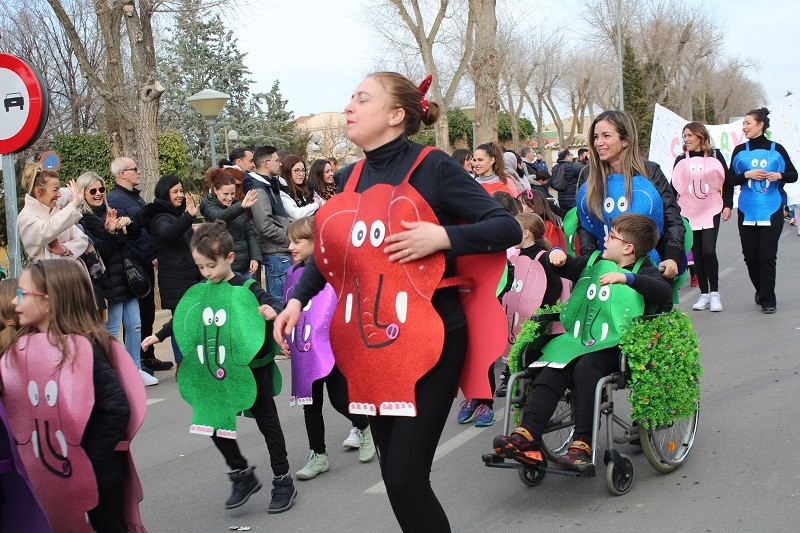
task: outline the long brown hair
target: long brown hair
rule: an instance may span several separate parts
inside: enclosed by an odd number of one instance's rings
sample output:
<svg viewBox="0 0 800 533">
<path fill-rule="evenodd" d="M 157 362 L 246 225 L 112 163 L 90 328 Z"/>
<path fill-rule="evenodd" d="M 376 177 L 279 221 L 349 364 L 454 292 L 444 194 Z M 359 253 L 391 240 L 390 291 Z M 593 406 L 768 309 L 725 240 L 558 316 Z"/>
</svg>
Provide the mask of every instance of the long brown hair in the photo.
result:
<svg viewBox="0 0 800 533">
<path fill-rule="evenodd" d="M 14 341 L 17 335 L 19 326 L 18 319 L 13 301 L 16 296 L 16 291 L 18 287 L 18 279 L 7 279 L 0 281 L 0 353 L 4 352 Z"/>
<path fill-rule="evenodd" d="M 493 173 L 498 177 L 501 183 L 507 186 L 508 178 L 505 171 L 505 163 L 503 157 L 503 151 L 499 144 L 495 142 L 482 144 L 476 147 L 475 152 L 482 150 L 486 152 L 488 156 L 494 158 L 494 162 L 492 166 Z"/>
<path fill-rule="evenodd" d="M 526 190 L 519 194 L 518 199 L 534 213 L 538 215 L 544 220 L 548 220 L 555 226 L 560 226 L 560 221 L 558 216 L 551 210 L 550 203 L 542 192 L 537 190 Z"/>
<path fill-rule="evenodd" d="M 646 176 L 646 169 L 643 156 L 638 145 L 637 129 L 634 120 L 625 112 L 614 110 L 609 110 L 598 115 L 592 123 L 590 130 L 593 139 L 589 144 L 591 154 L 586 194 L 588 208 L 590 212 L 599 218 L 603 218 L 603 202 L 607 194 L 606 183 L 606 178 L 613 173 L 610 164 L 600 160 L 593 138 L 596 125 L 601 121 L 608 121 L 614 126 L 622 140 L 628 140 L 628 146 L 623 148 L 621 155 L 621 164 L 625 185 L 625 196 L 630 204 L 632 192 L 632 178 L 634 174 Z"/>
<path fill-rule="evenodd" d="M 713 148 L 711 144 L 709 133 L 706 128 L 701 122 L 694 121 L 686 124 L 681 131 L 689 130 L 700 139 L 700 150 L 707 156 L 711 156 L 713 152 Z"/>
<path fill-rule="evenodd" d="M 305 162 L 298 156 L 292 154 L 285 157 L 281 163 L 282 167 L 281 171 L 281 175 L 286 183 L 295 200 L 303 199 L 307 199 L 309 195 L 309 184 L 307 174 L 304 177 L 303 185 L 297 185 L 292 178 L 292 168 L 298 163 L 302 163 L 304 170 L 306 166 Z"/>
<path fill-rule="evenodd" d="M 111 337 L 101 321 L 96 305 L 92 286 L 88 274 L 80 262 L 60 259 L 41 260 L 28 268 L 33 286 L 37 291 L 43 292 L 48 296 L 49 312 L 48 341 L 62 352 L 62 358 L 57 367 L 59 369 L 73 361 L 76 354 L 73 343 L 67 343 L 67 335 L 78 335 L 86 337 L 93 345 L 99 345 L 107 358 L 111 363 Z M 20 329 L 20 334 L 35 333 L 35 328 L 27 326 Z M 16 360 L 16 344 L 10 351 Z"/>
<path fill-rule="evenodd" d="M 541 243 L 545 250 L 549 250 L 552 246 L 544 236 L 546 230 L 546 226 L 544 220 L 540 216 L 535 213 L 522 213 L 515 217 L 520 224 L 523 230 L 527 230 L 531 232 L 535 243 Z"/>
</svg>

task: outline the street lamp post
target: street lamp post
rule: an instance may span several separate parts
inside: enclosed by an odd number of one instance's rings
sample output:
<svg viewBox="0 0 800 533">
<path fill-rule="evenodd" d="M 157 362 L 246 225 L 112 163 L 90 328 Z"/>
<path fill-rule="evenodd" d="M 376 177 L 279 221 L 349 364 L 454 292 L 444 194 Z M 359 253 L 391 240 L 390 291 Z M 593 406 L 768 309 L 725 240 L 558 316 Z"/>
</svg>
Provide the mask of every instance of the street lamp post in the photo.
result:
<svg viewBox="0 0 800 533">
<path fill-rule="evenodd" d="M 205 89 L 187 98 L 187 100 L 206 120 L 209 126 L 211 157 L 211 167 L 216 166 L 217 162 L 216 157 L 216 152 L 214 126 L 217 116 L 231 96 L 227 94 L 209 89 Z"/>
</svg>

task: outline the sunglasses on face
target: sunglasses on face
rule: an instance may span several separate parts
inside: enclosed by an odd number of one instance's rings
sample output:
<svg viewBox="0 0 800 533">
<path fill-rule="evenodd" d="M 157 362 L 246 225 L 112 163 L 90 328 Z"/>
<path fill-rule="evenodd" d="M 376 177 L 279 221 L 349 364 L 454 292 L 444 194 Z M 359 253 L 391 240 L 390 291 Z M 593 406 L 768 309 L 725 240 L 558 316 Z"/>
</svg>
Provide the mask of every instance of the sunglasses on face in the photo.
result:
<svg viewBox="0 0 800 533">
<path fill-rule="evenodd" d="M 102 186 L 98 188 L 93 188 L 89 189 L 89 193 L 92 197 L 93 196 L 99 192 L 101 194 L 106 192 L 106 187 Z"/>
</svg>

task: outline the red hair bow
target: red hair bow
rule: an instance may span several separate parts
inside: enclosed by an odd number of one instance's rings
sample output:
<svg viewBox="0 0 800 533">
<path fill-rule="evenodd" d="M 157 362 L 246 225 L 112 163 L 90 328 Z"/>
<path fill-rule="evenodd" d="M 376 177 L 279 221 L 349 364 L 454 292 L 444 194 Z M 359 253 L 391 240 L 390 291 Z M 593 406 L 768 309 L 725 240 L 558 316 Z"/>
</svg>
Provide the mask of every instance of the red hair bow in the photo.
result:
<svg viewBox="0 0 800 533">
<path fill-rule="evenodd" d="M 420 98 L 422 110 L 422 118 L 426 117 L 428 111 L 429 105 L 429 101 L 425 97 L 432 82 L 432 74 L 429 74 L 421 83 L 418 87 L 420 94 Z"/>
</svg>

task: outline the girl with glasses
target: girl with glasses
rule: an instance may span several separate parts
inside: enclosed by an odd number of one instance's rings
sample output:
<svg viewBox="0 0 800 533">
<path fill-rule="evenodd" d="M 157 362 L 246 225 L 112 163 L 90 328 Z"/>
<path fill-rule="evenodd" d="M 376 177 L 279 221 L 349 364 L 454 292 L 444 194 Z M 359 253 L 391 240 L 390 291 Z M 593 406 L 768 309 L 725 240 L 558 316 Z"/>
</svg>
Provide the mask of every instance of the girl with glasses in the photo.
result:
<svg viewBox="0 0 800 533">
<path fill-rule="evenodd" d="M 305 161 L 294 155 L 288 155 L 282 161 L 281 175 L 279 179 L 281 192 L 280 196 L 284 207 L 291 221 L 297 220 L 306 216 L 311 216 L 324 203 L 322 199 L 314 197 L 314 191 L 310 188 L 306 173 Z"/>
</svg>

